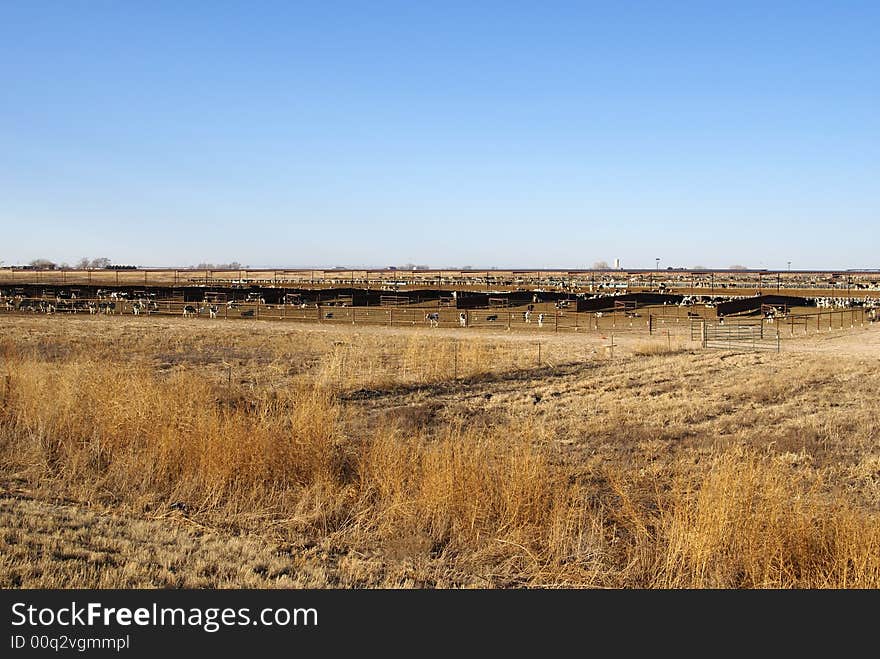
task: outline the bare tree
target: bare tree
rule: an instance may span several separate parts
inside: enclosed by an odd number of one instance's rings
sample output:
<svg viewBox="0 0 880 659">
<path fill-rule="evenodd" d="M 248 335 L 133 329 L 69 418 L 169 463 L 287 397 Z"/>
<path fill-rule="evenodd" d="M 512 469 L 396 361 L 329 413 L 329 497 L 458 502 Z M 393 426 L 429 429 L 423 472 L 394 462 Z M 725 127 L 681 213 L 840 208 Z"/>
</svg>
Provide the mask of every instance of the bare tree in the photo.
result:
<svg viewBox="0 0 880 659">
<path fill-rule="evenodd" d="M 75 268 L 78 270 L 86 270 L 90 268 L 90 259 L 87 257 L 83 257 L 76 263 Z"/>
<path fill-rule="evenodd" d="M 34 259 L 29 263 L 29 267 L 40 270 L 53 270 L 57 267 L 56 263 L 51 261 L 47 259 Z"/>
<path fill-rule="evenodd" d="M 600 270 L 609 269 L 609 265 L 605 260 L 601 260 L 596 262 L 593 264 L 593 269 L 596 270 Z"/>
<path fill-rule="evenodd" d="M 99 257 L 101 258 L 96 258 L 91 261 L 90 266 L 93 269 L 103 269 L 111 264 L 111 259 L 104 257 Z"/>
</svg>

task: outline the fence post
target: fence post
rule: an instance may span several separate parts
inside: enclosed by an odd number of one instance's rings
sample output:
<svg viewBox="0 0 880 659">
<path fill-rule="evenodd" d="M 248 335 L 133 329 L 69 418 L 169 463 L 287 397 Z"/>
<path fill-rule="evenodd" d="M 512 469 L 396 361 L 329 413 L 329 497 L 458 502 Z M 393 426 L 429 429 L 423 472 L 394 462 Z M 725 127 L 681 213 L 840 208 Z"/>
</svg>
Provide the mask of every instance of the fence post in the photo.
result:
<svg viewBox="0 0 880 659">
<path fill-rule="evenodd" d="M 389 308 L 389 327 L 393 327 L 393 313 L 394 309 L 393 306 Z"/>
<path fill-rule="evenodd" d="M 761 318 L 760 323 L 760 338 L 763 339 L 764 337 L 764 320 L 765 319 Z"/>
<path fill-rule="evenodd" d="M 319 323 L 323 323 L 323 315 L 320 303 L 316 303 L 317 315 L 317 319 Z"/>
<path fill-rule="evenodd" d="M 649 335 L 653 335 L 653 315 L 649 313 L 648 323 Z"/>
<path fill-rule="evenodd" d="M 507 326 L 507 330 L 510 330 L 511 328 L 512 312 L 508 312 Z"/>
<path fill-rule="evenodd" d="M 707 329 L 705 320 L 700 320 L 701 332 L 701 348 L 707 348 Z"/>
<path fill-rule="evenodd" d="M 558 332 L 558 322 L 559 312 L 557 309 L 555 312 L 555 327 L 554 331 L 557 332 Z"/>
</svg>

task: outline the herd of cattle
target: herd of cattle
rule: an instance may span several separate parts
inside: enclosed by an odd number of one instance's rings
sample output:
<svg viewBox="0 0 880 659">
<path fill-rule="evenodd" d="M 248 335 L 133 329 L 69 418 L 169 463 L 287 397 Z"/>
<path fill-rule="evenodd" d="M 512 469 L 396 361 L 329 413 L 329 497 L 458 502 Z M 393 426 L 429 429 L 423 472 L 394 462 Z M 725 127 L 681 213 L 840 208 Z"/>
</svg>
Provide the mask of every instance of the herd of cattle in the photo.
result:
<svg viewBox="0 0 880 659">
<path fill-rule="evenodd" d="M 135 315 L 158 313 L 160 309 L 159 303 L 154 299 L 143 297 L 130 298 L 125 292 L 103 291 L 99 289 L 97 299 L 80 299 L 73 293 L 66 296 L 57 296 L 53 299 L 39 298 L 30 298 L 7 291 L 0 291 L 0 303 L 6 311 L 11 311 L 50 314 L 61 313 L 80 313 L 113 315 L 126 310 Z M 219 305 L 206 302 L 199 305 L 184 305 L 183 316 L 207 313 L 213 318 L 217 316 Z M 228 302 L 229 308 L 235 306 L 236 302 Z"/>
<path fill-rule="evenodd" d="M 80 313 L 112 315 L 127 312 L 135 315 L 159 313 L 161 304 L 151 297 L 140 296 L 134 297 L 123 291 L 98 289 L 95 299 L 78 299 L 74 292 L 60 293 L 53 298 L 29 298 L 16 291 L 0 289 L 0 304 L 6 311 L 50 314 L 61 313 Z M 205 315 L 215 319 L 222 308 L 228 310 L 251 305 L 265 305 L 265 300 L 251 293 L 245 301 L 230 300 L 222 302 L 207 300 L 197 303 L 184 303 L 182 309 L 183 317 L 195 317 Z M 821 309 L 843 309 L 857 306 L 864 308 L 870 321 L 876 321 L 880 312 L 880 297 L 867 297 L 857 300 L 850 298 L 818 297 L 806 299 L 808 305 Z M 680 302 L 664 302 L 663 304 L 677 304 L 682 307 L 701 306 L 712 308 L 722 302 L 739 299 L 745 296 L 727 297 L 689 295 L 682 298 Z M 534 304 L 530 304 L 522 314 L 524 323 L 534 323 L 540 327 L 544 325 L 545 313 L 535 313 Z M 768 308 L 761 310 L 765 318 L 771 320 L 789 315 L 788 309 L 783 306 Z M 440 315 L 436 312 L 429 312 L 424 315 L 425 322 L 432 327 L 440 326 Z M 243 317 L 255 316 L 254 308 L 243 308 L 239 314 Z M 460 312 L 458 320 L 462 327 L 468 326 L 468 315 Z M 317 307 L 315 303 L 308 304 L 299 300 L 299 304 L 292 305 L 300 308 Z M 327 301 L 323 306 L 347 306 L 345 302 L 337 303 Z M 487 315 L 486 321 L 499 320 L 497 315 Z M 626 316 L 639 316 L 636 312 L 627 309 Z M 326 311 L 325 318 L 333 318 L 333 311 Z M 557 300 L 556 309 L 566 308 L 568 304 L 561 305 Z M 688 316 L 698 317 L 695 313 L 688 311 Z M 598 318 L 603 312 L 594 312 Z"/>
</svg>

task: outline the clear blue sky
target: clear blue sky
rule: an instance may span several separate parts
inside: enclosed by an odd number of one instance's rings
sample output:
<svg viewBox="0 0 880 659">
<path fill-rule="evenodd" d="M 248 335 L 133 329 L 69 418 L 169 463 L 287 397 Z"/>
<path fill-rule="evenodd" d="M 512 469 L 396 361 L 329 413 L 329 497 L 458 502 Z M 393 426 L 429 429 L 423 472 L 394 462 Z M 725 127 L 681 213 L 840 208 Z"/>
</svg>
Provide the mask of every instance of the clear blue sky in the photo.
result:
<svg viewBox="0 0 880 659">
<path fill-rule="evenodd" d="M 88 255 L 146 267 L 236 261 L 256 267 L 400 265 L 579 268 L 620 257 L 623 268 L 681 266 L 786 268 L 880 268 L 880 3 L 874 2 L 285 2 L 6 2 L 0 3 L 0 260 L 9 265 L 41 257 L 71 262 Z"/>
</svg>

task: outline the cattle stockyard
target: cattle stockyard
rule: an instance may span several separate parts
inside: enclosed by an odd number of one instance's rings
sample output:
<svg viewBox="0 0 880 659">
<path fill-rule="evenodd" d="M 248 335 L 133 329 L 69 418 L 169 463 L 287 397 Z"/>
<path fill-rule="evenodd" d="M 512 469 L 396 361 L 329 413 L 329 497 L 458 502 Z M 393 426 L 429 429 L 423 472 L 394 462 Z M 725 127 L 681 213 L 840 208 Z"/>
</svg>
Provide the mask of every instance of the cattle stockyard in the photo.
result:
<svg viewBox="0 0 880 659">
<path fill-rule="evenodd" d="M 7 313 L 160 316 L 167 315 L 213 320 L 248 319 L 331 324 L 470 329 L 498 329 L 535 332 L 686 334 L 706 347 L 730 344 L 778 349 L 782 340 L 825 331 L 861 327 L 876 320 L 880 299 L 880 271 L 801 271 L 699 270 L 580 271 L 458 270 L 206 270 L 158 269 L 45 271 L 7 268 L 0 271 L 0 308 Z"/>
</svg>

